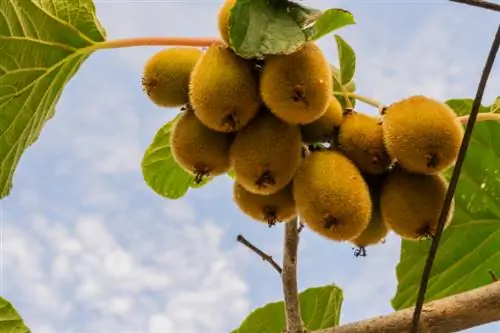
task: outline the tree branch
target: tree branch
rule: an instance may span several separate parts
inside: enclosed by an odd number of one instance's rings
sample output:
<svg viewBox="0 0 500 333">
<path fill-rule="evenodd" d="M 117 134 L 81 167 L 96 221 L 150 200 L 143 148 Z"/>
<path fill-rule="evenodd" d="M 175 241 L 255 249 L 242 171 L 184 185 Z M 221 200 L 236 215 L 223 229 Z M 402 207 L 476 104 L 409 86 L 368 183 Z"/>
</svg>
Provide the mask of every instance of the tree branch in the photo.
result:
<svg viewBox="0 0 500 333">
<path fill-rule="evenodd" d="M 240 234 L 237 237 L 237 241 L 241 243 L 247 247 L 258 255 L 265 261 L 267 261 L 280 275 L 282 272 L 282 268 L 276 263 L 272 257 L 264 252 L 248 241 L 245 237 Z"/>
<path fill-rule="evenodd" d="M 467 4 L 469 5 L 487 9 L 495 11 L 500 11 L 500 4 L 498 4 L 481 0 L 450 0 L 450 1 L 458 3 Z"/>
<path fill-rule="evenodd" d="M 299 240 L 297 224 L 299 219 L 295 218 L 294 219 L 286 223 L 285 224 L 284 247 L 282 281 L 286 316 L 287 329 L 286 333 L 305 333 L 301 317 L 299 300 L 298 296 L 297 275 L 297 264 L 298 242 Z"/>
<path fill-rule="evenodd" d="M 425 304 L 423 308 L 420 332 L 431 333 L 445 333 L 456 332 L 493 322 L 500 321 L 500 282 L 496 282 L 486 286 L 431 302 Z M 410 331 L 412 324 L 412 315 L 415 308 L 408 308 L 391 314 L 323 330 L 315 331 L 312 333 L 355 333 L 359 332 L 368 333 L 401 333 Z"/>
<path fill-rule="evenodd" d="M 463 137 L 456 162 L 453 170 L 438 221 L 438 226 L 432 241 L 422 275 L 421 282 L 419 288 L 413 316 L 413 324 L 411 333 L 417 333 L 421 315 L 422 308 L 425 300 L 425 295 L 432 268 L 438 249 L 445 222 L 448 215 L 453 198 L 459 179 L 469 143 L 481 104 L 486 85 L 494 63 L 497 54 L 500 46 L 500 24 L 497 30 L 481 75 L 475 97 Z"/>
</svg>

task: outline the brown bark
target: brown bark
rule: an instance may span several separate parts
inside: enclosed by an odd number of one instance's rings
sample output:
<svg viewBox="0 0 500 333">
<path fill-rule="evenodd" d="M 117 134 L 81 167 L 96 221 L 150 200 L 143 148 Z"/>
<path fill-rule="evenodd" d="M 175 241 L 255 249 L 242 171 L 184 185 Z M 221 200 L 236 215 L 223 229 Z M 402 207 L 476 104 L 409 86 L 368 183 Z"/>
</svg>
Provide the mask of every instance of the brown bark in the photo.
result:
<svg viewBox="0 0 500 333">
<path fill-rule="evenodd" d="M 458 332 L 463 330 L 493 322 L 500 321 L 500 282 L 496 282 L 489 285 L 466 292 L 441 299 L 424 304 L 420 322 L 420 328 L 418 332 L 433 333 L 447 333 Z M 391 314 L 323 330 L 315 331 L 315 333 L 401 333 L 410 332 L 414 307 L 398 311 Z"/>
</svg>

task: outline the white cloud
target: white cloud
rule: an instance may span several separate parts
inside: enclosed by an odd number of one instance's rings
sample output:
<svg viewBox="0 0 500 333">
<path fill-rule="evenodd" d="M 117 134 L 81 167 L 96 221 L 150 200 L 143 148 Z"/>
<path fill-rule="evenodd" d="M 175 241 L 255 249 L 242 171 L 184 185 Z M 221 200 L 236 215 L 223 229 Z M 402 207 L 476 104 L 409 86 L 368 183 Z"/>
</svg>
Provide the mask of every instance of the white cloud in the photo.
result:
<svg viewBox="0 0 500 333">
<path fill-rule="evenodd" d="M 162 229 L 162 234 L 139 241 L 152 244 L 154 251 L 147 256 L 134 252 L 133 247 L 120 242 L 106 226 L 101 215 L 78 216 L 71 227 L 70 221 L 58 222 L 39 215 L 31 216 L 32 232 L 27 232 L 7 221 L 4 251 L 4 271 L 7 290 L 17 290 L 18 307 L 33 331 L 59 331 L 82 333 L 101 333 L 125 329 L 143 333 L 166 332 L 219 333 L 230 328 L 248 312 L 247 286 L 235 269 L 237 263 L 236 258 L 229 250 L 221 250 L 222 231 L 210 221 L 194 222 L 194 212 L 185 205 L 185 213 L 174 217 L 179 220 L 173 225 Z M 78 314 L 92 312 L 89 322 Z M 155 221 L 141 221 L 146 224 Z"/>
</svg>

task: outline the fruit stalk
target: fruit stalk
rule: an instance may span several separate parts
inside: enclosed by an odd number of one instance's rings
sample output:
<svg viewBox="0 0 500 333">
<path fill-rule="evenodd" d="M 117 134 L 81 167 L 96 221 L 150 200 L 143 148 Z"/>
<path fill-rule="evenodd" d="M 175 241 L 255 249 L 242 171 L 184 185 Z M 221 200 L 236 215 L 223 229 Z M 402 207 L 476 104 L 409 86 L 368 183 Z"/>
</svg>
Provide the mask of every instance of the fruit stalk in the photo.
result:
<svg viewBox="0 0 500 333">
<path fill-rule="evenodd" d="M 117 39 L 101 42 L 96 44 L 92 47 L 94 50 L 122 48 L 127 47 L 150 46 L 180 46 L 203 47 L 207 47 L 213 44 L 222 44 L 221 40 L 217 38 L 204 38 L 198 37 L 194 38 L 180 37 L 138 37 L 136 38 L 131 38 Z"/>
<path fill-rule="evenodd" d="M 469 291 L 426 303 L 422 312 L 421 322 L 422 330 L 429 333 L 434 333 L 457 332 L 489 323 L 495 322 L 500 320 L 500 311 L 497 310 L 500 306 L 500 282 L 497 282 Z M 411 326 L 414 307 L 402 310 L 390 314 L 340 326 L 316 331 L 311 333 L 352 333 L 356 332 L 371 333 L 392 333 L 409 332 Z"/>
<path fill-rule="evenodd" d="M 282 283 L 284 298 L 286 318 L 286 333 L 306 333 L 304 329 L 301 317 L 299 300 L 298 296 L 297 275 L 297 257 L 299 237 L 297 225 L 299 220 L 295 218 L 285 224 L 283 264 Z"/>
</svg>

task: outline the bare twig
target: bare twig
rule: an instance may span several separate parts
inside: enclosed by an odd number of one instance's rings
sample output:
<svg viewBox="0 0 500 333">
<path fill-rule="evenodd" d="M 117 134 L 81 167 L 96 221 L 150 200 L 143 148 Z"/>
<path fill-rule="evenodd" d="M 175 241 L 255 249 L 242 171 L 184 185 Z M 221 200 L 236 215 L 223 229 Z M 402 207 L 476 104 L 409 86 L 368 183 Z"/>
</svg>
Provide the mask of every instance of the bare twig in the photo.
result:
<svg viewBox="0 0 500 333">
<path fill-rule="evenodd" d="M 272 257 L 264 252 L 248 241 L 245 237 L 240 234 L 240 235 L 237 236 L 237 241 L 241 243 L 247 247 L 258 255 L 265 261 L 267 261 L 280 275 L 282 272 L 282 268 L 276 263 Z"/>
<path fill-rule="evenodd" d="M 457 159 L 450 181 L 439 219 L 437 229 L 432 241 L 427 260 L 424 269 L 419 289 L 413 317 L 412 328 L 411 333 L 417 333 L 422 309 L 429 278 L 438 248 L 445 222 L 450 208 L 466 154 L 468 146 L 476 120 L 482 100 L 487 81 L 494 63 L 500 44 L 500 25 L 498 28 L 482 73 L 465 131 Z M 497 307 L 496 311 L 500 312 Z"/>
<path fill-rule="evenodd" d="M 479 7 L 492 10 L 495 11 L 500 11 L 500 4 L 485 1 L 481 0 L 450 0 L 450 1 L 458 3 L 467 4 L 473 6 Z"/>
<path fill-rule="evenodd" d="M 425 304 L 422 319 L 422 327 L 419 332 L 434 333 L 447 333 L 460 331 L 500 320 L 500 282 L 496 282 L 473 290 L 434 301 Z M 413 308 L 409 308 L 386 315 L 365 320 L 358 322 L 312 332 L 315 333 L 401 333 L 408 332 L 412 324 L 412 318 Z"/>
<path fill-rule="evenodd" d="M 493 270 L 489 270 L 489 273 L 493 281 L 494 282 L 500 281 L 498 279 L 498 278 Z"/>
<path fill-rule="evenodd" d="M 299 241 L 297 224 L 299 219 L 295 218 L 294 219 L 285 224 L 284 246 L 282 279 L 286 318 L 286 325 L 287 329 L 286 333 L 305 333 L 302 322 L 298 295 L 297 276 L 297 264 L 298 242 Z"/>
</svg>

